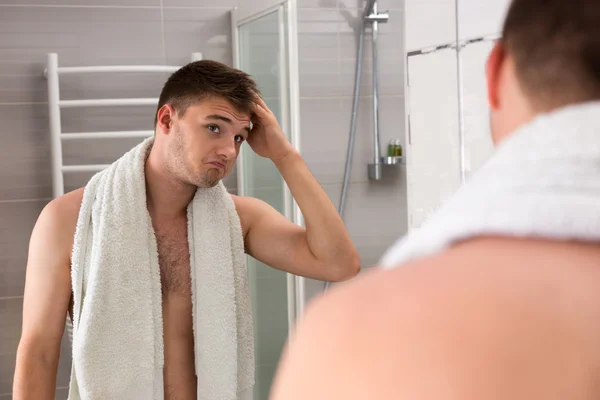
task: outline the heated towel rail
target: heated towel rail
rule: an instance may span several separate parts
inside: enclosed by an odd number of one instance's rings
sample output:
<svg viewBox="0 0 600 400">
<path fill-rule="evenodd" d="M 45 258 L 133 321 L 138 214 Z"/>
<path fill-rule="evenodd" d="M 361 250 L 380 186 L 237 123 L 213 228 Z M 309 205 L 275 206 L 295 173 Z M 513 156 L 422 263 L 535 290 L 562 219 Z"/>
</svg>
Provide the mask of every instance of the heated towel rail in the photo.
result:
<svg viewBox="0 0 600 400">
<path fill-rule="evenodd" d="M 148 72 L 171 73 L 177 70 L 180 66 L 155 65 L 111 66 L 58 67 L 58 55 L 50 52 L 47 56 L 47 65 L 44 71 L 48 86 L 48 96 L 50 131 L 52 180 L 53 199 L 64 194 L 64 173 L 75 172 L 98 172 L 109 166 L 101 164 L 63 165 L 62 142 L 68 140 L 131 138 L 144 138 L 153 135 L 153 130 L 114 131 L 100 132 L 62 133 L 61 128 L 61 109 L 65 108 L 86 107 L 129 106 L 158 105 L 158 98 L 133 98 L 60 100 L 59 76 L 70 74 L 110 73 L 144 73 Z M 202 60 L 202 53 L 192 53 L 191 61 Z"/>
</svg>

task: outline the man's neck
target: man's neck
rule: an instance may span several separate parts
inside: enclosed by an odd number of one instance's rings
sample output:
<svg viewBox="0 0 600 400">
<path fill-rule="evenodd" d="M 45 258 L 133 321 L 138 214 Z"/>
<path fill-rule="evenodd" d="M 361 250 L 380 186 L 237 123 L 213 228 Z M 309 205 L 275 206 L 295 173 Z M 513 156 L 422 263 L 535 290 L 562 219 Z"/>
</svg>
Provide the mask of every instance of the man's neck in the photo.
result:
<svg viewBox="0 0 600 400">
<path fill-rule="evenodd" d="M 171 217 L 176 217 L 185 216 L 188 205 L 192 200 L 196 190 L 194 186 L 182 182 L 177 180 L 167 171 L 161 158 L 157 151 L 153 149 L 147 158 L 145 164 L 145 175 L 147 204 L 148 210 L 152 216 Z"/>
</svg>

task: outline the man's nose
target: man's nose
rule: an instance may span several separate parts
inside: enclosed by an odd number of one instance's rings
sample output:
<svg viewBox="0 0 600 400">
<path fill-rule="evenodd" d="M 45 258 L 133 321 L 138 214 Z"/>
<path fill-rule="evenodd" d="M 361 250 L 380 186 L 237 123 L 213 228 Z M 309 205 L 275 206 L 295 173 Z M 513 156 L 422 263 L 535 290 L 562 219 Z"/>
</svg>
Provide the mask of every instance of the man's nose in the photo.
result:
<svg viewBox="0 0 600 400">
<path fill-rule="evenodd" d="M 233 138 L 226 138 L 228 139 L 224 139 L 220 147 L 218 152 L 220 156 L 224 156 L 228 161 L 230 160 L 234 160 L 237 154 L 235 139 Z"/>
</svg>

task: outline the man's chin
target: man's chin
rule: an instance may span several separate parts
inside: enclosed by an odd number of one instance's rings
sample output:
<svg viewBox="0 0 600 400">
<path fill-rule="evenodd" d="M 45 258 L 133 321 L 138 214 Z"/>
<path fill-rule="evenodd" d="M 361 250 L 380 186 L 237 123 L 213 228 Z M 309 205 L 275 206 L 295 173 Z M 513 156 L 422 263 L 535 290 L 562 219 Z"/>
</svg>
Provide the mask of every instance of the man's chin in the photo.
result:
<svg viewBox="0 0 600 400">
<path fill-rule="evenodd" d="M 197 182 L 195 186 L 196 186 L 199 188 L 206 188 L 204 189 L 212 188 L 216 186 L 220 183 L 221 180 L 219 179 L 217 180 L 203 180 L 199 182 Z"/>
<path fill-rule="evenodd" d="M 220 180 L 215 181 L 209 182 L 206 184 L 206 188 L 212 188 L 216 186 L 220 183 Z"/>
<path fill-rule="evenodd" d="M 203 188 L 211 188 L 217 186 L 221 180 L 221 174 L 208 173 L 201 181 L 197 186 Z"/>
</svg>

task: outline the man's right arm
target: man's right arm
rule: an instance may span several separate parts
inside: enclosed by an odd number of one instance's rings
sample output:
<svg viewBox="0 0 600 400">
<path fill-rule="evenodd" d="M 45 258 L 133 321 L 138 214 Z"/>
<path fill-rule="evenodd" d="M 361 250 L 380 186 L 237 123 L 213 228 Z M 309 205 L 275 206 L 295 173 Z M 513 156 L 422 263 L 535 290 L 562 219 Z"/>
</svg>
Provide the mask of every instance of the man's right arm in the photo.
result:
<svg viewBox="0 0 600 400">
<path fill-rule="evenodd" d="M 20 400 L 54 399 L 61 340 L 63 335 L 71 296 L 70 254 L 80 201 L 80 192 L 72 192 L 49 203 L 41 213 L 32 232 L 29 247 L 24 295 L 22 332 L 18 348 L 13 387 L 13 399 Z"/>
</svg>

